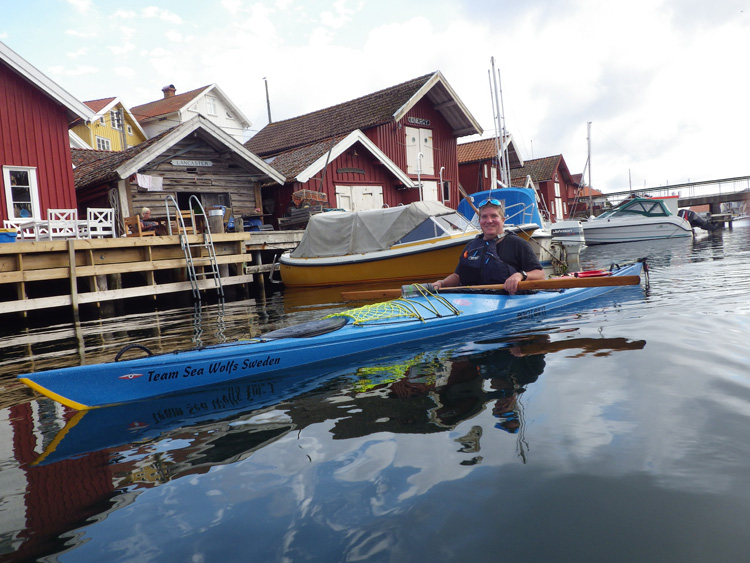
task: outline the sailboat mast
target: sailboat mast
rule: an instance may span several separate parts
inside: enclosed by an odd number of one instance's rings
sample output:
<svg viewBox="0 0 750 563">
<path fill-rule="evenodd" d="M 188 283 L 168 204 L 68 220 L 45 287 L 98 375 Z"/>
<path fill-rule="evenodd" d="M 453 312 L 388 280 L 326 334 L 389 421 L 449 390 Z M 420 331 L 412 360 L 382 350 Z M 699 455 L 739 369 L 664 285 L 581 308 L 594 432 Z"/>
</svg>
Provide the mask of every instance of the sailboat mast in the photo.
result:
<svg viewBox="0 0 750 563">
<path fill-rule="evenodd" d="M 506 187 L 510 187 L 510 169 L 508 153 L 508 146 L 506 142 L 507 131 L 505 126 L 504 107 L 500 69 L 497 70 L 498 82 L 498 87 L 500 99 L 500 106 L 502 122 L 502 140 L 503 162 L 504 183 Z"/>
<path fill-rule="evenodd" d="M 499 126 L 498 109 L 496 106 L 496 98 L 494 97 L 493 80 L 493 71 L 488 69 L 488 76 L 491 102 L 493 113 L 493 120 L 495 131 L 496 156 L 498 168 L 499 170 L 502 164 L 499 137 Z M 494 70 L 494 58 L 491 57 L 492 67 Z M 494 189 L 495 185 L 491 185 L 490 190 Z M 502 171 L 499 172 L 502 178 Z"/>
<path fill-rule="evenodd" d="M 503 185 L 507 186 L 505 175 L 504 158 L 503 160 L 504 150 L 504 141 L 502 127 L 502 118 L 497 86 L 495 70 L 494 57 L 491 57 L 491 82 L 490 86 L 494 96 L 493 100 L 494 104 L 496 140 L 496 145 L 498 164 L 500 171 L 500 180 Z M 491 189 L 496 188 L 493 185 Z"/>
<path fill-rule="evenodd" d="M 588 165 L 588 174 L 589 196 L 589 210 L 590 214 L 593 214 L 593 199 L 591 179 L 591 126 L 592 122 L 587 122 L 587 139 L 588 157 L 587 161 Z"/>
</svg>

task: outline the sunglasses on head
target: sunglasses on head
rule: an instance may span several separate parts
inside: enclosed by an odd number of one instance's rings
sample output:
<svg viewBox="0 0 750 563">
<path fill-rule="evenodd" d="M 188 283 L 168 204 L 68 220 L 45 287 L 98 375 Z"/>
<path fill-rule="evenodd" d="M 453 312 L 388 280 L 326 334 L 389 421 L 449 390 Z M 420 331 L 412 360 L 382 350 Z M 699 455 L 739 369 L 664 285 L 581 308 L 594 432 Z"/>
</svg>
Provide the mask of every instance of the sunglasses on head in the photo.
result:
<svg viewBox="0 0 750 563">
<path fill-rule="evenodd" d="M 501 207 L 503 205 L 501 201 L 497 199 L 493 198 L 488 198 L 490 199 L 486 199 L 480 203 L 478 207 L 481 208 L 486 205 L 491 205 Z"/>
</svg>

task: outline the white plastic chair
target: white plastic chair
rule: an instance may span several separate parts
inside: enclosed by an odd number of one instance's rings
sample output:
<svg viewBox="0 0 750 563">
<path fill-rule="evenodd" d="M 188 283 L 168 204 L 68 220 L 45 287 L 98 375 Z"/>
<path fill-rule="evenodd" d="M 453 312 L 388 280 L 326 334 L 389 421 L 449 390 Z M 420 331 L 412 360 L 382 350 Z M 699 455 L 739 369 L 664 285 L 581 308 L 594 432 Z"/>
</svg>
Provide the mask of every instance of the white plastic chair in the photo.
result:
<svg viewBox="0 0 750 563">
<path fill-rule="evenodd" d="M 87 229 L 86 238 L 96 238 L 115 237 L 114 209 L 110 208 L 87 208 Z"/>
<path fill-rule="evenodd" d="M 17 232 L 17 239 L 22 240 L 37 240 L 37 225 L 34 221 L 26 219 L 20 220 L 4 220 L 3 223 L 5 229 L 15 229 Z"/>
<path fill-rule="evenodd" d="M 47 209 L 47 233 L 42 232 L 39 236 L 40 240 L 50 240 L 74 238 L 78 238 L 79 234 L 78 221 L 78 213 L 77 209 Z"/>
</svg>

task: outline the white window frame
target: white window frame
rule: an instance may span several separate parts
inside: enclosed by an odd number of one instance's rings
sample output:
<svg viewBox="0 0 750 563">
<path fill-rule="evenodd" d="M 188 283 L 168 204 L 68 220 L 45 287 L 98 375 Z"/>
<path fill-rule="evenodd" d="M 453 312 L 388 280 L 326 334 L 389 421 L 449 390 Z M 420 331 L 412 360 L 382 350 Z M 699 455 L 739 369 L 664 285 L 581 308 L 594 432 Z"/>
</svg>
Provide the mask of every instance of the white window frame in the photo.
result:
<svg viewBox="0 0 750 563">
<path fill-rule="evenodd" d="M 96 136 L 96 140 L 97 150 L 104 150 L 111 151 L 111 140 L 105 137 Z"/>
<path fill-rule="evenodd" d="M 110 113 L 110 122 L 113 129 L 118 130 L 122 130 L 123 125 L 122 120 L 122 116 L 118 110 L 112 110 L 108 113 Z"/>
<path fill-rule="evenodd" d="M 218 115 L 217 108 L 217 99 L 214 97 L 206 95 L 206 106 L 208 115 L 216 116 Z"/>
<path fill-rule="evenodd" d="M 555 174 L 554 193 L 554 199 L 555 215 L 558 219 L 564 217 L 563 210 L 560 186 L 559 182 L 557 181 L 557 177 Z"/>
<path fill-rule="evenodd" d="M 13 220 L 41 220 L 41 214 L 39 204 L 37 176 L 35 167 L 9 166 L 3 166 L 3 184 L 5 195 L 8 219 Z M 29 183 L 29 192 L 32 217 L 22 217 L 16 216 L 11 183 L 10 178 L 13 171 L 22 171 L 28 173 Z"/>
<path fill-rule="evenodd" d="M 127 134 L 132 136 L 133 134 L 133 129 L 131 125 L 129 124 L 127 124 Z"/>
</svg>

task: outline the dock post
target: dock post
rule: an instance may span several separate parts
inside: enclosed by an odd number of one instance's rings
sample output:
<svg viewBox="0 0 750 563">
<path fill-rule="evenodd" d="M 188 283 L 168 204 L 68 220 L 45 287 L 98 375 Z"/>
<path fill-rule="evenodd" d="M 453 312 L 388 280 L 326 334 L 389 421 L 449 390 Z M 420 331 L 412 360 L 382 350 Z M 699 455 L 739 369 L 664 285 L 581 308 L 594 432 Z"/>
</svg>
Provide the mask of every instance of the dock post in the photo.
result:
<svg viewBox="0 0 750 563">
<path fill-rule="evenodd" d="M 267 301 L 266 300 L 265 289 L 265 284 L 262 272 L 258 272 L 258 273 L 254 275 L 255 283 L 258 294 L 263 302 Z M 262 261 L 261 252 L 257 250 L 252 251 L 253 260 L 253 264 L 257 266 L 262 266 Z"/>
<path fill-rule="evenodd" d="M 74 316 L 77 320 L 79 313 L 79 309 L 76 272 L 76 266 L 75 239 L 68 239 L 69 270 L 71 293 L 71 300 Z"/>
</svg>

